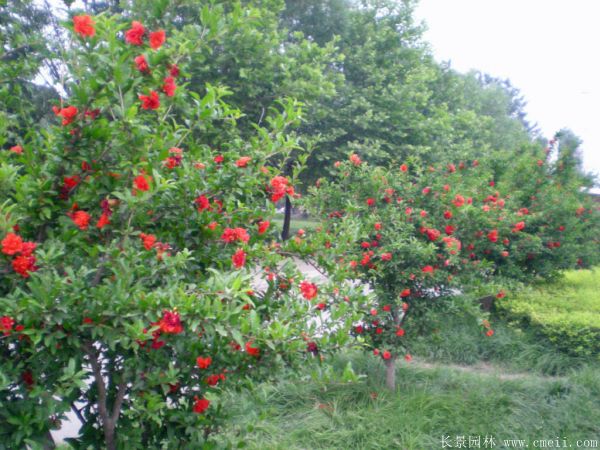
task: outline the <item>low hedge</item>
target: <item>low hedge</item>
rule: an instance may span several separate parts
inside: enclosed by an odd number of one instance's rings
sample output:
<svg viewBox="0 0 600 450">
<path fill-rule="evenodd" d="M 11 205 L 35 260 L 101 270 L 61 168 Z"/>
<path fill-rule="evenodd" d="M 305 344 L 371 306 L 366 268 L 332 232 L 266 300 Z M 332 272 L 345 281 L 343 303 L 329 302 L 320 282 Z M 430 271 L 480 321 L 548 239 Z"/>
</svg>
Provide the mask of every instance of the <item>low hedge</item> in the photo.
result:
<svg viewBox="0 0 600 450">
<path fill-rule="evenodd" d="M 578 356 L 600 358 L 600 267 L 593 270 L 566 272 L 562 278 L 550 284 L 540 287 L 524 289 L 514 297 L 501 300 L 496 303 L 499 309 L 507 313 L 509 317 L 515 318 L 537 328 L 552 342 L 562 350 Z"/>
</svg>

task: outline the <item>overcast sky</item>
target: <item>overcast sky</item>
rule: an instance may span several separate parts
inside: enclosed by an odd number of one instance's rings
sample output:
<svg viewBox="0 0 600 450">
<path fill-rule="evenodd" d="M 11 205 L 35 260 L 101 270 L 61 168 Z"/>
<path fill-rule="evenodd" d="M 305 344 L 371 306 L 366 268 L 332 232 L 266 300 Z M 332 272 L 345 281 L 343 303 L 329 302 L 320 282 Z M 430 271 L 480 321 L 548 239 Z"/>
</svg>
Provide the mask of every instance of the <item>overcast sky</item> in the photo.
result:
<svg viewBox="0 0 600 450">
<path fill-rule="evenodd" d="M 514 87 L 519 88 L 527 101 L 528 121 L 537 123 L 545 137 L 551 137 L 559 128 L 568 127 L 583 140 L 584 167 L 589 171 L 600 172 L 600 0 L 421 0 L 416 12 L 417 19 L 425 21 L 428 28 L 425 37 L 439 61 L 451 61 L 452 67 L 461 72 L 476 69 L 501 78 L 509 78 Z"/>
</svg>

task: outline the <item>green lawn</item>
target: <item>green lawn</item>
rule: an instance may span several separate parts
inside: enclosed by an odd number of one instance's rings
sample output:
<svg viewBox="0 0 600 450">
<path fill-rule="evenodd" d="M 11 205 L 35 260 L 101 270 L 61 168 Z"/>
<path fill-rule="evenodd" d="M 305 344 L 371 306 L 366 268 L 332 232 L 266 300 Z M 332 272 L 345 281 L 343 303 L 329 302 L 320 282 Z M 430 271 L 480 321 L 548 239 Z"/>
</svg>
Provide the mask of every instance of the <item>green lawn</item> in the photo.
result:
<svg viewBox="0 0 600 450">
<path fill-rule="evenodd" d="M 567 272 L 564 277 L 551 284 L 525 290 L 514 298 L 500 302 L 501 308 L 511 316 L 522 320 L 538 329 L 560 348 L 565 351 L 578 355 L 596 357 L 600 359 L 600 267 L 593 270 Z"/>
<path fill-rule="evenodd" d="M 537 439 L 566 438 L 575 448 L 576 440 L 593 439 L 600 440 L 600 366 L 591 359 L 572 356 L 560 351 L 547 340 L 541 340 L 534 330 L 521 330 L 496 318 L 491 319 L 496 334 L 490 338 L 484 336 L 476 322 L 449 316 L 432 337 L 415 341 L 411 350 L 415 358 L 412 363 L 399 362 L 398 389 L 392 393 L 384 388 L 384 369 L 379 359 L 359 353 L 340 355 L 333 359 L 337 373 L 341 374 L 348 361 L 352 362 L 355 372 L 366 376 L 363 380 L 352 383 L 326 381 L 316 382 L 306 377 L 300 382 L 292 380 L 260 385 L 251 393 L 232 395 L 225 405 L 233 413 L 233 421 L 221 438 L 220 444 L 243 442 L 248 449 L 442 449 L 442 436 L 457 437 L 493 436 L 497 445 L 489 448 L 514 448 L 502 444 L 503 439 L 520 439 L 531 445 Z"/>
<path fill-rule="evenodd" d="M 224 436 L 232 442 L 241 441 L 249 449 L 441 449 L 442 435 L 455 439 L 459 436 L 492 436 L 498 445 L 492 448 L 507 448 L 500 443 L 505 439 L 522 439 L 531 444 L 534 439 L 565 438 L 573 442 L 578 439 L 600 439 L 600 370 L 592 367 L 583 368 L 563 378 L 544 377 L 533 374 L 522 374 L 506 379 L 495 373 L 479 372 L 474 373 L 449 367 L 423 368 L 418 364 L 401 364 L 398 375 L 398 388 L 395 394 L 384 390 L 382 377 L 383 369 L 375 358 L 353 357 L 356 370 L 369 375 L 368 381 L 349 384 L 331 383 L 320 385 L 310 382 L 283 382 L 277 385 L 262 385 L 253 393 L 231 398 L 229 407 L 234 415 L 234 421 Z"/>
<path fill-rule="evenodd" d="M 311 219 L 297 219 L 292 217 L 290 224 L 290 234 L 295 234 L 299 229 L 308 230 L 314 229 L 318 225 L 318 221 Z M 277 214 L 272 221 L 274 227 L 275 226 L 280 230 L 282 230 L 284 218 L 283 214 Z"/>
</svg>

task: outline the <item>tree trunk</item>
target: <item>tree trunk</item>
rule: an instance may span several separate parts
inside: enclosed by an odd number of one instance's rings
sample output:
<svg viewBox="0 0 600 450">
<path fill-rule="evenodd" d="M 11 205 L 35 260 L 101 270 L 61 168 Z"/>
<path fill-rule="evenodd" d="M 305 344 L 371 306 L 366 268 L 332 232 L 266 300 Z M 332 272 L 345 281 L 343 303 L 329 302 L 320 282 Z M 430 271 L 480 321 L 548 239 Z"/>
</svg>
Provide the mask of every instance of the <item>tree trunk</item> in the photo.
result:
<svg viewBox="0 0 600 450">
<path fill-rule="evenodd" d="M 107 450 L 116 450 L 115 433 L 115 424 L 110 418 L 103 424 L 104 428 L 105 441 Z"/>
<path fill-rule="evenodd" d="M 391 358 L 385 361 L 386 371 L 386 386 L 390 391 L 395 391 L 396 387 L 396 357 L 392 356 Z"/>
<path fill-rule="evenodd" d="M 291 216 L 291 203 L 290 199 L 288 195 L 286 195 L 285 198 L 285 206 L 284 217 L 283 228 L 281 236 L 282 236 L 282 240 L 286 241 L 289 237 L 289 235 Z"/>
</svg>

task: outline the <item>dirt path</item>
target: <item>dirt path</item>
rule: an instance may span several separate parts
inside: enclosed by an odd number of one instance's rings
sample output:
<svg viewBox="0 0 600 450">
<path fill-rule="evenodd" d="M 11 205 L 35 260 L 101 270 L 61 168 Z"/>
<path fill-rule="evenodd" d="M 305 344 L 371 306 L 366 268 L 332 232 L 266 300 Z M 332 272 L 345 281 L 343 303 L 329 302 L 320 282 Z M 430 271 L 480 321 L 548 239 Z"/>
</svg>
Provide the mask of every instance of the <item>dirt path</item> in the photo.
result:
<svg viewBox="0 0 600 450">
<path fill-rule="evenodd" d="M 508 372 L 503 368 L 488 363 L 482 362 L 473 365 L 441 364 L 428 362 L 415 359 L 408 364 L 414 368 L 430 370 L 443 369 L 448 369 L 459 372 L 485 376 L 495 377 L 503 381 L 518 380 L 527 380 L 548 381 L 550 382 L 567 380 L 567 377 L 561 376 L 554 376 L 531 373 L 523 372 Z"/>
</svg>

